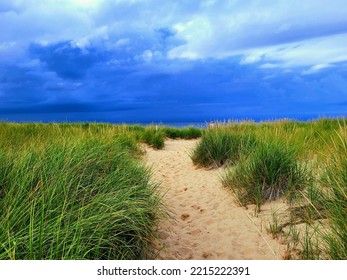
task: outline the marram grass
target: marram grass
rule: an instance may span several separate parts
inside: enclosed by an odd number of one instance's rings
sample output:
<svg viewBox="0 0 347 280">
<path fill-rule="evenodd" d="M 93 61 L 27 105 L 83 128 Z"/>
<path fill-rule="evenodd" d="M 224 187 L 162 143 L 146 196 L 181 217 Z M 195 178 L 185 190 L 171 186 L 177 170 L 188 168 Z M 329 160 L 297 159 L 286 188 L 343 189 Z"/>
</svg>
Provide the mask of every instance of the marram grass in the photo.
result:
<svg viewBox="0 0 347 280">
<path fill-rule="evenodd" d="M 234 164 L 239 160 L 241 156 L 251 150 L 255 143 L 254 139 L 251 135 L 243 134 L 237 132 L 227 131 L 223 129 L 213 129 L 205 132 L 201 140 L 194 149 L 191 154 L 191 158 L 194 163 L 206 167 L 218 167 L 223 165 L 227 165 Z"/>
<path fill-rule="evenodd" d="M 325 254 L 331 259 L 347 259 L 347 136 L 346 127 L 337 133 L 338 138 L 336 140 L 332 139 L 333 149 L 333 156 L 330 163 L 326 164 L 320 182 L 320 187 L 318 191 L 320 195 L 316 201 L 313 201 L 313 204 L 318 204 L 322 206 L 328 221 L 329 229 L 320 232 L 321 238 L 325 242 L 326 246 Z"/>
<path fill-rule="evenodd" d="M 142 259 L 148 257 L 150 244 L 155 236 L 154 226 L 161 210 L 159 198 L 155 194 L 156 186 L 149 182 L 150 174 L 136 158 L 139 152 L 133 136 L 125 128 L 100 125 L 74 125 L 0 124 L 0 259 Z"/>
<path fill-rule="evenodd" d="M 223 124 L 216 128 L 206 130 L 191 156 L 195 164 L 203 166 L 226 166 L 226 172 L 222 179 L 225 186 L 233 189 L 241 205 L 256 204 L 258 211 L 265 201 L 281 198 L 286 198 L 290 203 L 292 210 L 301 212 L 298 217 L 288 224 L 291 229 L 289 234 L 295 241 L 299 257 L 305 259 L 347 259 L 347 195 L 347 125 L 345 119 L 324 119 L 308 122 L 298 122 L 286 120 L 274 122 L 252 123 L 229 123 Z M 251 145 L 247 145 L 240 149 L 239 141 L 235 141 L 235 135 L 247 137 L 252 140 Z M 271 228 L 272 232 L 282 231 L 284 225 L 274 223 L 276 227 Z M 305 224 L 304 231 L 299 233 L 296 226 L 298 221 Z"/>
<path fill-rule="evenodd" d="M 143 131 L 136 133 L 139 140 L 151 146 L 156 149 L 163 149 L 165 142 L 165 138 L 176 139 L 195 139 L 200 137 L 202 133 L 202 130 L 198 128 L 192 127 L 180 128 L 180 129 L 172 127 L 160 126 L 156 126 L 152 125 L 146 127 Z"/>
<path fill-rule="evenodd" d="M 260 142 L 255 145 L 252 151 L 242 158 L 235 167 L 229 169 L 223 180 L 223 184 L 233 190 L 242 205 L 255 204 L 259 207 L 266 201 L 277 199 L 284 195 L 291 197 L 300 191 L 310 182 L 308 173 L 305 167 L 300 165 L 297 159 L 296 151 L 291 147 L 282 141 L 272 141 L 268 140 L 267 142 Z"/>
</svg>

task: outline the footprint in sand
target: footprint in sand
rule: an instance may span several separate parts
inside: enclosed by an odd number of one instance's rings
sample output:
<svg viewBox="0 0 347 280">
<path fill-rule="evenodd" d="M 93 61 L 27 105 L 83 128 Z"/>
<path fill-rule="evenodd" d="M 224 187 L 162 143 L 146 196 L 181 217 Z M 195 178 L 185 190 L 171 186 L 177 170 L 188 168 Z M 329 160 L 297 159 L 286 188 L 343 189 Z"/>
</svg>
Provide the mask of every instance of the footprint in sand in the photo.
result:
<svg viewBox="0 0 347 280">
<path fill-rule="evenodd" d="M 200 234 L 202 231 L 200 229 L 196 229 L 194 230 L 189 232 L 192 236 L 196 236 Z"/>
<path fill-rule="evenodd" d="M 204 209 L 201 209 L 201 207 L 197 205 L 192 205 L 191 207 L 196 210 L 200 213 L 204 212 Z"/>
<path fill-rule="evenodd" d="M 158 259 L 273 259 L 277 258 L 271 250 L 274 249 L 279 257 L 281 248 L 277 241 L 259 235 L 259 231 L 243 209 L 239 207 L 230 194 L 223 188 L 219 179 L 219 171 L 196 168 L 189 157 L 189 152 L 195 147 L 199 140 L 166 140 L 165 149 L 160 151 L 150 148 L 146 149 L 149 166 L 153 166 L 153 178 L 157 181 L 162 183 L 158 189 L 158 193 L 163 196 L 164 203 L 167 208 L 168 213 L 172 213 L 172 220 L 160 222 L 160 227 L 158 233 L 162 246 L 158 245 Z"/>
<path fill-rule="evenodd" d="M 182 248 L 178 248 L 177 252 L 180 257 L 184 259 L 192 259 L 193 255 L 193 250 L 189 248 L 185 247 L 180 247 Z"/>
<path fill-rule="evenodd" d="M 167 239 L 170 235 L 166 232 L 164 231 L 159 230 L 158 233 L 158 237 L 163 240 Z"/>
<path fill-rule="evenodd" d="M 207 259 L 213 256 L 213 254 L 209 252 L 203 252 L 202 257 L 203 259 Z"/>
<path fill-rule="evenodd" d="M 181 219 L 184 221 L 190 217 L 190 215 L 186 213 L 185 213 L 181 215 Z"/>
</svg>

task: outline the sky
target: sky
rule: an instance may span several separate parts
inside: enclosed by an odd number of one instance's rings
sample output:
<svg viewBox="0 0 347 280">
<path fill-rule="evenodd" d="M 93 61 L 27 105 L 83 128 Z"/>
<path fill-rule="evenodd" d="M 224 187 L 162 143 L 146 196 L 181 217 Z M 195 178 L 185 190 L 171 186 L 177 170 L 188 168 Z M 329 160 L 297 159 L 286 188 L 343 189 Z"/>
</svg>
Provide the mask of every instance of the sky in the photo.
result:
<svg viewBox="0 0 347 280">
<path fill-rule="evenodd" d="M 271 120 L 280 118 L 309 119 L 324 117 L 347 116 L 347 0 L 187 0 L 170 1 L 156 0 L 0 0 L 0 121 L 39 121 L 43 122 L 62 121 L 130 122 L 135 123 L 162 122 L 202 122 L 214 120 Z"/>
</svg>

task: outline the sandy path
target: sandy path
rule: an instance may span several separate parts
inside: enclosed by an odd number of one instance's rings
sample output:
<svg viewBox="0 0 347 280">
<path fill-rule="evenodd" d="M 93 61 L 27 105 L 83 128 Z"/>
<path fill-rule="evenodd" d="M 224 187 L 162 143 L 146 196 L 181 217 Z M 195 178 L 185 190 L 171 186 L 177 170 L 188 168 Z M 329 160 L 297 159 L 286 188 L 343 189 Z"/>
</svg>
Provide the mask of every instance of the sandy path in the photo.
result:
<svg viewBox="0 0 347 280">
<path fill-rule="evenodd" d="M 146 148 L 147 153 L 145 158 L 148 165 L 152 167 L 154 181 L 161 183 L 159 191 L 163 196 L 164 203 L 172 218 L 160 223 L 158 230 L 160 239 L 156 247 L 160 248 L 157 259 L 274 259 L 281 258 L 281 245 L 266 234 L 266 230 L 255 226 L 252 220 L 259 224 L 258 218 L 249 218 L 251 214 L 242 207 L 237 206 L 230 192 L 223 188 L 219 180 L 220 170 L 208 170 L 195 167 L 189 157 L 189 152 L 196 144 L 198 140 L 167 140 L 163 150 L 154 150 L 150 148 Z"/>
</svg>

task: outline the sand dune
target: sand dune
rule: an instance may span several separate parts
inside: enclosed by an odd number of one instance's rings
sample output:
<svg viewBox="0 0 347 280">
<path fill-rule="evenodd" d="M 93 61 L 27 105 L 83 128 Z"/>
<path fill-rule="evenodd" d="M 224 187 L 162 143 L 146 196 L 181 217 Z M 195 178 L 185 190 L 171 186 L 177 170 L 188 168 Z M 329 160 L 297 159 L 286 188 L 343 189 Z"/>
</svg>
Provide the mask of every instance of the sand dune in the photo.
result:
<svg viewBox="0 0 347 280">
<path fill-rule="evenodd" d="M 220 259 L 280 259 L 284 247 L 279 242 L 271 238 L 267 233 L 259 217 L 254 217 L 251 209 L 247 210 L 237 205 L 232 194 L 221 185 L 219 178 L 223 170 L 208 170 L 194 166 L 188 154 L 199 140 L 166 140 L 164 150 L 155 150 L 147 147 L 146 161 L 148 165 L 152 167 L 154 181 L 161 183 L 159 191 L 163 197 L 164 203 L 171 218 L 160 223 L 158 227 L 158 232 L 160 239 L 155 246 L 158 250 L 158 259 Z"/>
</svg>

